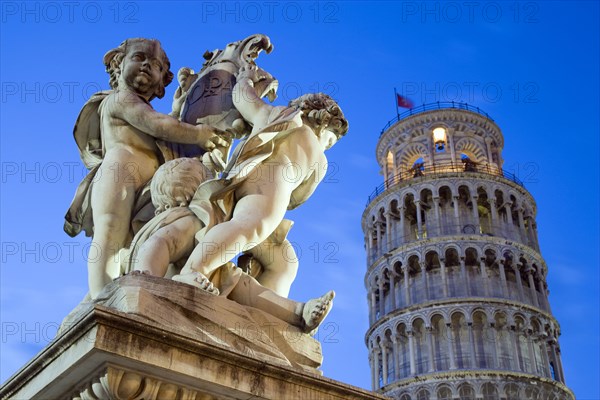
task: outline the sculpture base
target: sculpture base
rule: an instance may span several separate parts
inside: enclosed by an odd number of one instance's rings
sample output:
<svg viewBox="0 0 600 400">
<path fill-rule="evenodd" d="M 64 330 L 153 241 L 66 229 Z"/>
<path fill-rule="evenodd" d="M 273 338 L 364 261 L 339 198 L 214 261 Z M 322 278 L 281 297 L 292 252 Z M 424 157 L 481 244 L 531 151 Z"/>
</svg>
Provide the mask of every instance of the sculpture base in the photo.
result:
<svg viewBox="0 0 600 400">
<path fill-rule="evenodd" d="M 205 293 L 190 286 L 169 280 L 143 275 L 127 275 L 108 285 L 95 302 L 82 303 L 66 318 L 57 337 L 46 348 L 5 383 L 0 390 L 0 398 L 33 399 L 244 399 L 384 399 L 379 395 L 322 377 L 317 369 L 322 361 L 320 343 L 296 328 L 259 310 L 242 306 L 227 299 Z"/>
</svg>

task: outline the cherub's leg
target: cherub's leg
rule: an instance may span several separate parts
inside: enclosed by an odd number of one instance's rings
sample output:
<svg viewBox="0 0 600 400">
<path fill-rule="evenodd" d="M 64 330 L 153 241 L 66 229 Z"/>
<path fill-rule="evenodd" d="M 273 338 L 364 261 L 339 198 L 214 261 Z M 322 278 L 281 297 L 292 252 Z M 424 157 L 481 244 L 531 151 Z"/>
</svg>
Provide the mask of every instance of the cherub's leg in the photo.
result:
<svg viewBox="0 0 600 400">
<path fill-rule="evenodd" d="M 185 257 L 191 253 L 194 247 L 195 235 L 202 227 L 201 222 L 194 216 L 188 216 L 179 219 L 172 223 L 163 227 L 151 235 L 139 248 L 135 250 L 132 261 L 133 269 L 139 271 L 146 271 L 155 276 L 164 277 L 167 271 L 169 264 L 177 261 Z"/>
<path fill-rule="evenodd" d="M 237 203 L 231 220 L 217 225 L 210 229 L 204 238 L 196 247 L 182 270 L 182 274 L 197 271 L 208 276 L 217 268 L 229 261 L 242 251 L 248 249 L 265 240 L 276 228 L 284 217 L 290 197 L 273 195 L 268 196 L 251 194 L 241 198 Z"/>
<path fill-rule="evenodd" d="M 263 271 L 257 278 L 258 282 L 263 286 L 272 290 L 282 296 L 287 297 L 297 274 L 299 262 L 293 246 L 286 238 L 283 243 L 277 244 L 270 242 L 264 242 L 249 251 L 263 266 Z"/>
<path fill-rule="evenodd" d="M 305 332 L 313 334 L 325 318 L 331 309 L 335 293 L 331 291 L 316 299 L 312 299 L 305 303 L 298 302 L 281 296 L 269 289 L 262 286 L 253 278 L 244 274 L 236 286 L 228 296 L 232 300 L 244 305 L 251 306 L 266 312 L 292 325 L 299 327 Z"/>
<path fill-rule="evenodd" d="M 119 276 L 121 271 L 120 262 L 118 258 L 119 250 L 125 246 L 128 239 L 131 214 L 135 198 L 135 186 L 124 183 L 122 179 L 115 179 L 116 173 L 103 165 L 98 172 L 99 179 L 94 185 L 91 196 L 91 206 L 93 211 L 94 231 L 92 243 L 88 257 L 88 280 L 91 298 L 95 298 L 104 286 Z"/>
</svg>

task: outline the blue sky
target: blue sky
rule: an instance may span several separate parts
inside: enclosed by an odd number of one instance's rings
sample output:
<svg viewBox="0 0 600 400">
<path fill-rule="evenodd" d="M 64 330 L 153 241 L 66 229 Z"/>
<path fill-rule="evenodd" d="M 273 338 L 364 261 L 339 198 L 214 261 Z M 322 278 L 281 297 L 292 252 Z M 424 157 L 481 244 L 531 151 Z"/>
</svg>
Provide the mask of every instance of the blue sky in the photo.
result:
<svg viewBox="0 0 600 400">
<path fill-rule="evenodd" d="M 480 107 L 492 116 L 505 134 L 504 168 L 520 177 L 537 202 L 541 252 L 548 265 L 551 308 L 562 327 L 561 346 L 567 383 L 579 399 L 599 399 L 599 279 L 598 270 L 599 214 L 599 11 L 597 2 L 296 2 L 48 2 L 1 2 L 1 105 L 0 128 L 1 182 L 0 226 L 1 239 L 0 306 L 2 327 L 0 381 L 4 381 L 51 340 L 61 319 L 81 300 L 87 291 L 85 250 L 90 240 L 84 237 L 70 238 L 62 230 L 64 214 L 84 173 L 72 136 L 72 127 L 82 105 L 93 92 L 109 87 L 102 63 L 104 53 L 129 37 L 153 37 L 161 40 L 175 71 L 184 66 L 199 69 L 204 50 L 218 48 L 254 33 L 270 35 L 275 51 L 259 56 L 259 64 L 280 80 L 278 105 L 306 92 L 323 91 L 337 98 L 350 122 L 350 133 L 328 153 L 333 171 L 306 204 L 288 216 L 297 222 L 289 236 L 299 250 L 301 267 L 290 296 L 301 301 L 335 288 L 337 294 L 335 306 L 318 336 L 323 344 L 325 376 L 363 387 L 371 385 L 364 335 L 368 325 L 366 294 L 363 281 L 366 265 L 360 221 L 368 195 L 382 180 L 373 152 L 381 129 L 395 114 L 394 87 L 418 104 L 436 101 L 462 101 Z M 157 110 L 168 113 L 176 84 L 171 84 L 164 99 L 152 102 Z"/>
</svg>

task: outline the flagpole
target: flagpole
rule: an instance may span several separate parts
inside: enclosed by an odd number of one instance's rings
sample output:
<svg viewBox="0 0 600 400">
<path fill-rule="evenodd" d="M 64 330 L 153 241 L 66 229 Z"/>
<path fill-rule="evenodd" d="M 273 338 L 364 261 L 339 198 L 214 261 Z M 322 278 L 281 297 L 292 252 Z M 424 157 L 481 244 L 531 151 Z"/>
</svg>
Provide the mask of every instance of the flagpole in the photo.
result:
<svg viewBox="0 0 600 400">
<path fill-rule="evenodd" d="M 398 97 L 397 92 L 395 86 L 394 88 L 394 99 L 396 106 L 396 111 L 398 120 L 399 118 L 398 101 Z"/>
</svg>

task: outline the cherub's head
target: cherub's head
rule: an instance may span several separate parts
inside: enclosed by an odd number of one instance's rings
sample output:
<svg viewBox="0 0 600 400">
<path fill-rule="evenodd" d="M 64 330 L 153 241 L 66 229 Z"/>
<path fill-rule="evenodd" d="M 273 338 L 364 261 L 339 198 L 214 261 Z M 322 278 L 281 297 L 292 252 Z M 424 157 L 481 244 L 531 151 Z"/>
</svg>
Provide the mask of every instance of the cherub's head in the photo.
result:
<svg viewBox="0 0 600 400">
<path fill-rule="evenodd" d="M 201 183 L 212 177 L 211 173 L 204 165 L 201 161 L 195 158 L 179 158 L 167 162 L 157 169 L 151 183 L 151 196 L 153 205 L 156 207 L 156 214 L 168 209 L 175 207 L 183 207 L 188 205 L 197 189 Z"/>
<path fill-rule="evenodd" d="M 315 132 L 319 138 L 324 135 L 330 136 L 325 146 L 326 148 L 330 147 L 346 133 L 348 129 L 348 122 L 338 104 L 329 96 L 323 93 L 316 93 L 312 94 L 307 94 L 290 101 L 289 106 L 303 111 L 303 117 L 306 122 Z"/>
<path fill-rule="evenodd" d="M 170 70 L 170 62 L 158 40 L 138 38 L 124 40 L 120 46 L 107 52 L 103 60 L 110 77 L 110 85 L 114 90 L 124 85 L 151 100 L 156 97 L 161 98 L 165 95 L 165 88 L 173 79 L 173 74 Z"/>
</svg>

